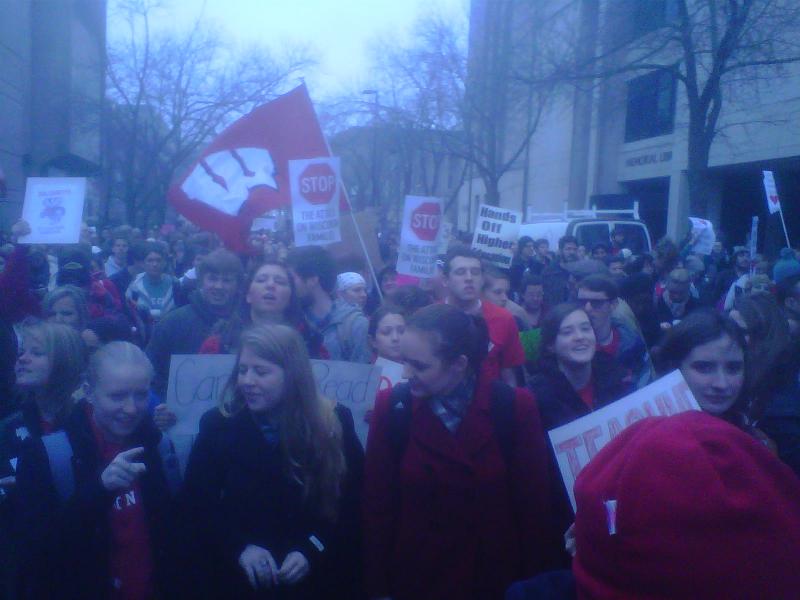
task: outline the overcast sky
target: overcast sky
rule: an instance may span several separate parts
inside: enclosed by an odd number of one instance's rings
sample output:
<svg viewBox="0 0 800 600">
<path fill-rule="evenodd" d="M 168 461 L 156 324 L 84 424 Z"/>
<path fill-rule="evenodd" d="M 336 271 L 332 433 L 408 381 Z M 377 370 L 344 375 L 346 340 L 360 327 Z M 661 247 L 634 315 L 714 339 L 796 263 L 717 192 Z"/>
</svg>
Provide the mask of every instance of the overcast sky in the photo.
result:
<svg viewBox="0 0 800 600">
<path fill-rule="evenodd" d="M 320 63 L 313 71 L 307 74 L 306 79 L 313 97 L 319 98 L 371 86 L 368 70 L 367 50 L 374 40 L 402 39 L 418 17 L 432 10 L 455 19 L 466 13 L 468 0 L 204 0 L 167 0 L 167 18 L 160 20 L 162 26 L 189 26 L 202 12 L 207 19 L 221 28 L 224 33 L 243 43 L 262 41 L 275 49 L 284 44 L 307 45 Z M 113 36 L 118 25 L 113 8 L 109 13 L 109 33 Z"/>
</svg>

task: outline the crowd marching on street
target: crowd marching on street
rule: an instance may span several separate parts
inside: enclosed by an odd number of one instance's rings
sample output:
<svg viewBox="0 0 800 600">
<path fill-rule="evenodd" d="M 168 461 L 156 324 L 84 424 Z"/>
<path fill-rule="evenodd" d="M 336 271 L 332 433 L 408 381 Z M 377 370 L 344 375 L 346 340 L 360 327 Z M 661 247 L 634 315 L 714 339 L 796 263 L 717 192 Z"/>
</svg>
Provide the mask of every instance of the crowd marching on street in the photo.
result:
<svg viewBox="0 0 800 600">
<path fill-rule="evenodd" d="M 431 279 L 398 275 L 396 237 L 385 233 L 379 239 L 383 264 L 368 265 L 357 256 L 337 260 L 321 245 L 294 246 L 282 231 L 253 236 L 249 255 L 227 251 L 215 236 L 184 222 L 176 228 L 83 230 L 81 243 L 58 248 L 17 244 L 30 225 L 20 220 L 1 251 L 0 296 L 2 420 L 0 424 L 3 593 L 9 598 L 385 598 L 402 599 L 653 598 L 797 598 L 800 586 L 800 260 L 788 247 L 774 263 L 737 245 L 730 253 L 718 242 L 706 257 L 664 238 L 651 253 L 634 255 L 620 235 L 589 251 L 565 235 L 552 252 L 546 241 L 520 237 L 510 269 L 491 267 L 463 240 L 453 239 Z M 678 369 L 701 410 L 641 419 L 616 435 L 581 472 L 574 486 L 575 512 L 547 432 L 609 405 Z M 166 400 L 172 355 L 232 355 L 236 357 L 216 407 L 204 413 L 186 465 L 181 465 L 168 435 L 178 419 Z M 369 432 L 364 448 L 352 410 L 319 392 L 309 359 L 403 364 L 401 380 L 381 390 L 365 417 Z"/>
</svg>

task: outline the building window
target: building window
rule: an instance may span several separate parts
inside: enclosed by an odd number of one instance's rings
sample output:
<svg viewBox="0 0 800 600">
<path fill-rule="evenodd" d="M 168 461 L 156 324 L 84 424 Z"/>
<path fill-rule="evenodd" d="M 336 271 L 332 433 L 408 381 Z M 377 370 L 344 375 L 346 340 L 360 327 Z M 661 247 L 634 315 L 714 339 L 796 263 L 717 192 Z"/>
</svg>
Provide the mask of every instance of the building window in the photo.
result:
<svg viewBox="0 0 800 600">
<path fill-rule="evenodd" d="M 674 128 L 675 96 L 676 85 L 674 76 L 666 71 L 655 71 L 634 79 L 628 82 L 625 135 L 625 143 L 672 133 Z"/>
</svg>

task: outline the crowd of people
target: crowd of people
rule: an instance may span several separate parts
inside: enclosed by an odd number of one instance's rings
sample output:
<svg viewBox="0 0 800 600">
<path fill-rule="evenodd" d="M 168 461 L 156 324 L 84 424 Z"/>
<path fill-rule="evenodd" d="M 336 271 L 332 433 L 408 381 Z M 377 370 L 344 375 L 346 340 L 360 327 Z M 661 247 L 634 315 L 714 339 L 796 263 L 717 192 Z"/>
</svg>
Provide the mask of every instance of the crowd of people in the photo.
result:
<svg viewBox="0 0 800 600">
<path fill-rule="evenodd" d="M 282 234 L 254 235 L 249 256 L 236 255 L 187 223 L 144 231 L 129 227 L 83 230 L 81 244 L 52 248 L 15 243 L 29 228 L 20 220 L 0 252 L 0 555 L 4 598 L 68 598 L 483 599 L 584 598 L 791 598 L 800 591 L 800 260 L 786 248 L 774 264 L 736 245 L 729 255 L 719 242 L 707 256 L 693 253 L 694 239 L 658 242 L 651 253 L 633 253 L 621 232 L 588 250 L 566 235 L 552 251 L 547 240 L 519 239 L 509 270 L 489 265 L 469 245 L 454 240 L 429 280 L 396 273 L 396 237 L 380 239 L 384 264 L 369 265 L 359 254 L 337 258 L 321 246 L 296 247 Z M 574 513 L 546 433 L 631 394 L 678 369 L 702 411 L 646 419 L 627 428 L 598 453 L 577 478 Z M 180 464 L 169 434 L 177 419 L 165 402 L 173 354 L 231 354 L 236 360 L 216 408 L 205 414 L 185 465 Z M 309 359 L 402 363 L 403 380 L 380 392 L 368 417 L 369 434 L 363 448 L 351 410 L 319 393 Z"/>
</svg>

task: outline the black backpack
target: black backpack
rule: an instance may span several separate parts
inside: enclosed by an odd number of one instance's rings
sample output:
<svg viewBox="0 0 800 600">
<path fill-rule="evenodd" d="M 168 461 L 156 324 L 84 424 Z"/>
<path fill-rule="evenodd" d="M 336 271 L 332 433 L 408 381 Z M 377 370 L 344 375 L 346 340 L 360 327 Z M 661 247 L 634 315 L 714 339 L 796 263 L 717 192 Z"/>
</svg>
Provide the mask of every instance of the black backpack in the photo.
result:
<svg viewBox="0 0 800 600">
<path fill-rule="evenodd" d="M 490 402 L 490 413 L 495 436 L 501 451 L 506 467 L 512 463 L 514 446 L 513 440 L 514 426 L 514 411 L 515 389 L 500 380 L 495 380 L 492 384 L 492 390 Z M 411 395 L 409 383 L 400 383 L 392 388 L 390 399 L 391 408 L 389 413 L 388 430 L 390 440 L 395 451 L 396 461 L 399 465 L 405 453 L 410 435 L 411 413 Z"/>
</svg>

